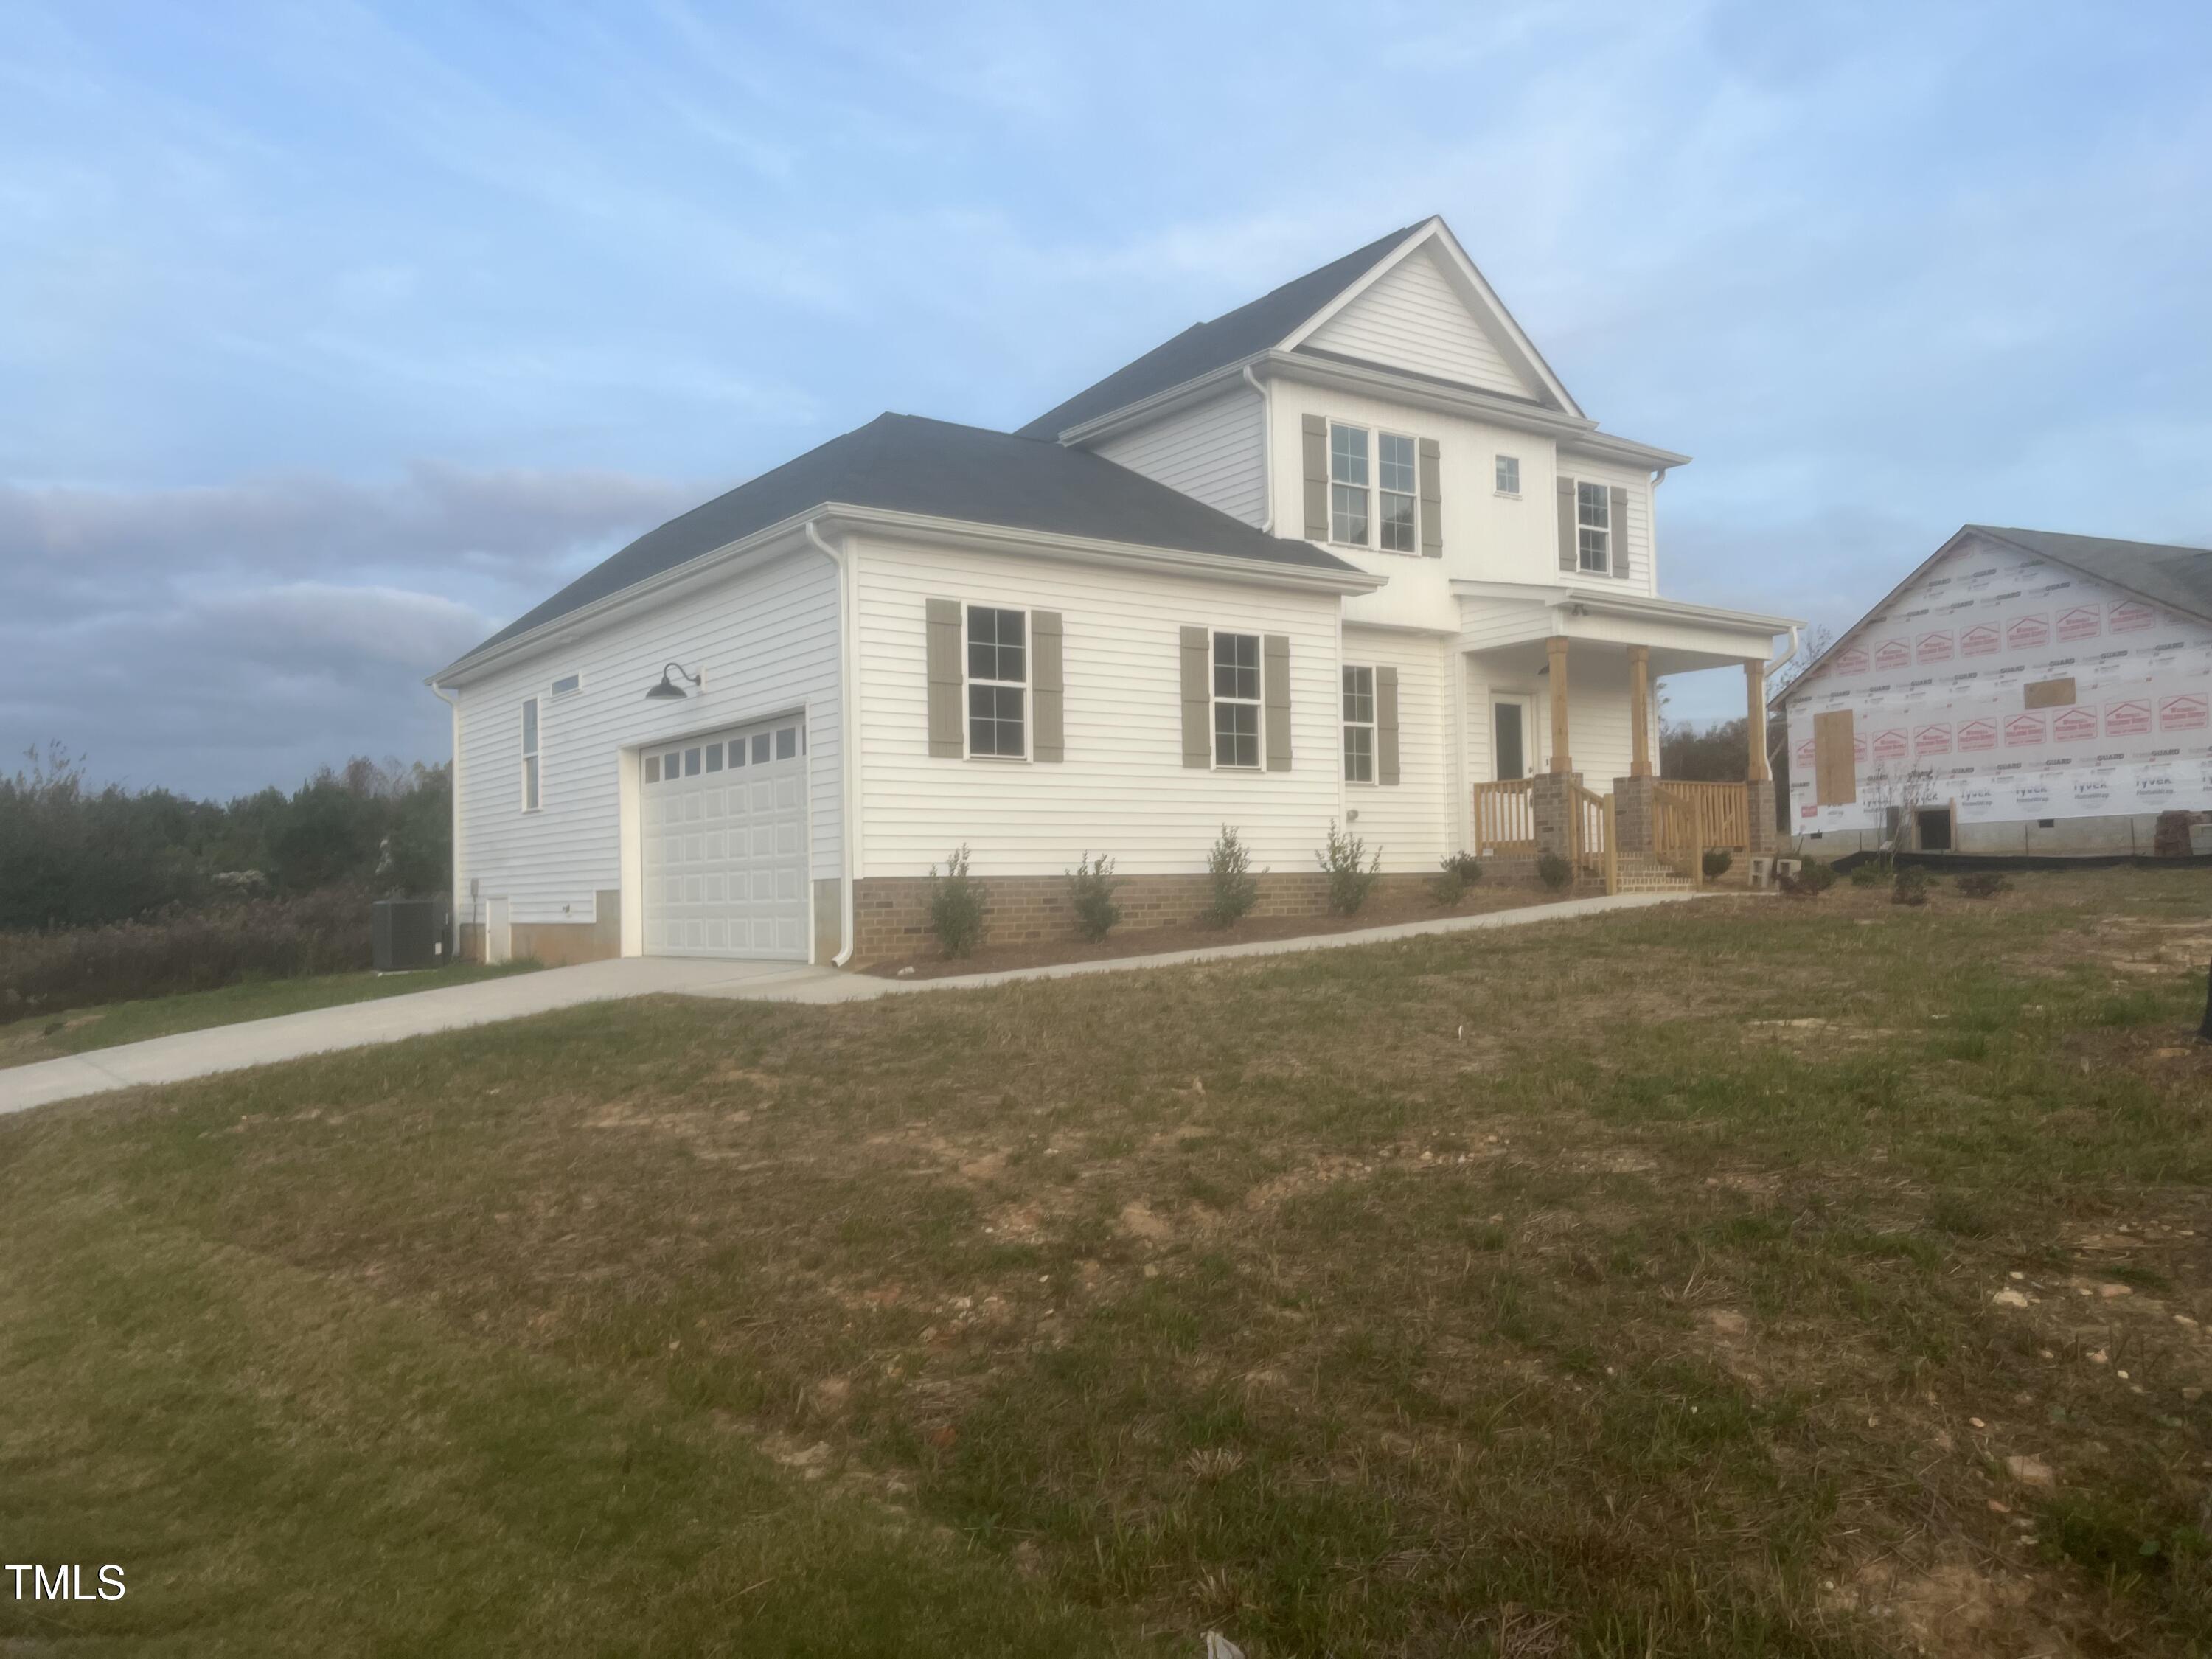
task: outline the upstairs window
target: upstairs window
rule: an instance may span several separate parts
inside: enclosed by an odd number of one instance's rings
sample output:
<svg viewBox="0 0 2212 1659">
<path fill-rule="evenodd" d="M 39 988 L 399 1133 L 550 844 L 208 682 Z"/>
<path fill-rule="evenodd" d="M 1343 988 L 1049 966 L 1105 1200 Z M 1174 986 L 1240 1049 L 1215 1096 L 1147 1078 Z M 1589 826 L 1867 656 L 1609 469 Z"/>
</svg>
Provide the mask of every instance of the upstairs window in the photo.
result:
<svg viewBox="0 0 2212 1659">
<path fill-rule="evenodd" d="M 1614 528 L 1609 521 L 1609 491 L 1604 484 L 1577 481 L 1576 490 L 1578 558 L 1579 568 L 1583 573 L 1605 574 L 1612 569 L 1612 538 Z"/>
<path fill-rule="evenodd" d="M 539 703 L 537 697 L 524 699 L 521 708 L 520 739 L 520 782 L 521 810 L 527 813 L 538 811 L 540 804 Z"/>
<path fill-rule="evenodd" d="M 1410 553 L 1418 551 L 1417 526 L 1418 477 L 1415 440 L 1386 432 L 1378 434 L 1378 479 L 1380 486 L 1380 545 L 1386 550 Z"/>
<path fill-rule="evenodd" d="M 1217 633 L 1213 636 L 1213 672 L 1214 757 L 1217 767 L 1256 769 L 1261 765 L 1261 639 L 1257 635 Z"/>
<path fill-rule="evenodd" d="M 1521 489 L 1519 459 L 1515 456 L 1499 454 L 1495 457 L 1495 489 L 1499 495 L 1518 495 Z"/>
<path fill-rule="evenodd" d="M 1330 429 L 1331 539 L 1346 544 L 1364 545 L 1368 544 L 1370 508 L 1369 431 L 1364 428 L 1333 423 Z"/>
<path fill-rule="evenodd" d="M 1028 683 L 1027 613 L 1021 610 L 969 605 L 967 611 L 967 654 L 969 751 L 971 756 L 1026 758 L 1025 699 Z"/>
<path fill-rule="evenodd" d="M 1344 779 L 1347 781 L 1370 783 L 1375 781 L 1376 703 L 1373 667 L 1346 665 L 1342 671 Z"/>
</svg>

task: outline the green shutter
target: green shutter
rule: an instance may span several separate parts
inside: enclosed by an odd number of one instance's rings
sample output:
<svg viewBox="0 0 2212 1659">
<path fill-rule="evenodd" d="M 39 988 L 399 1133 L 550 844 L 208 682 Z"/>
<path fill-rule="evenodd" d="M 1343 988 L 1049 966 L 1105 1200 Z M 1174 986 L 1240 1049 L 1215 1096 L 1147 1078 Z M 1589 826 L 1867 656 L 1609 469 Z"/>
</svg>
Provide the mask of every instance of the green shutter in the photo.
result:
<svg viewBox="0 0 2212 1659">
<path fill-rule="evenodd" d="M 1399 675 L 1395 666 L 1378 666 L 1374 670 L 1376 781 L 1384 787 L 1400 784 Z"/>
<path fill-rule="evenodd" d="M 1561 573 L 1574 574 L 1578 568 L 1575 481 L 1563 475 L 1558 479 L 1557 490 L 1558 516 L 1558 563 Z"/>
<path fill-rule="evenodd" d="M 1032 757 L 1036 763 L 1060 763 L 1065 761 L 1063 639 L 1062 619 L 1060 612 L 1036 611 L 1030 613 L 1031 665 L 1033 710 Z"/>
<path fill-rule="evenodd" d="M 1609 538 L 1611 557 L 1611 574 L 1616 578 L 1626 578 L 1630 574 L 1626 541 L 1627 514 L 1627 491 L 1624 487 L 1613 486 L 1609 490 Z"/>
<path fill-rule="evenodd" d="M 1262 676 L 1265 763 L 1267 771 L 1287 771 L 1291 769 L 1292 755 L 1291 719 L 1290 642 L 1285 635 L 1263 635 Z"/>
<path fill-rule="evenodd" d="M 1440 483 L 1440 446 L 1435 439 L 1421 438 L 1418 441 L 1420 528 L 1419 533 L 1420 550 L 1424 557 L 1441 558 L 1443 551 Z"/>
<path fill-rule="evenodd" d="M 962 758 L 965 752 L 963 728 L 963 608 L 959 601 L 933 598 L 927 599 L 927 732 L 930 757 Z"/>
<path fill-rule="evenodd" d="M 1330 537 L 1330 515 L 1328 427 L 1324 416 L 1310 414 L 1302 416 L 1302 443 L 1304 477 L 1304 534 L 1307 539 L 1326 542 Z"/>
<path fill-rule="evenodd" d="M 1212 763 L 1212 720 L 1210 684 L 1211 635 L 1204 627 L 1184 626 L 1180 630 L 1182 767 L 1186 769 L 1208 769 Z"/>
</svg>

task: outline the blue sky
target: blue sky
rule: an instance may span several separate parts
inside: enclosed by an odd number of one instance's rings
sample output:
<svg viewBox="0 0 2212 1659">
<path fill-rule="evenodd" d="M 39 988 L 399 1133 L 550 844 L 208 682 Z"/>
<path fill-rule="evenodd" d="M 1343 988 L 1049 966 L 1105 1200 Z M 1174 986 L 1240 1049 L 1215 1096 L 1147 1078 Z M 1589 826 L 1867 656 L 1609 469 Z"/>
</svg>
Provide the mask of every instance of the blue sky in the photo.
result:
<svg viewBox="0 0 2212 1659">
<path fill-rule="evenodd" d="M 1441 211 L 1584 407 L 1612 430 L 1695 455 L 1661 494 L 1662 586 L 1671 595 L 1847 623 L 1964 520 L 2212 544 L 2212 9 L 2200 4 L 1690 4 L 911 6 L 0 4 L 0 744 L 62 740 L 105 777 L 219 795 L 301 777 L 351 752 L 439 758 L 447 725 L 420 677 L 642 528 L 885 409 L 1012 426 L 1155 343 L 1399 224 Z M 1677 714 L 1739 708 L 1740 678 L 1679 681 Z"/>
</svg>

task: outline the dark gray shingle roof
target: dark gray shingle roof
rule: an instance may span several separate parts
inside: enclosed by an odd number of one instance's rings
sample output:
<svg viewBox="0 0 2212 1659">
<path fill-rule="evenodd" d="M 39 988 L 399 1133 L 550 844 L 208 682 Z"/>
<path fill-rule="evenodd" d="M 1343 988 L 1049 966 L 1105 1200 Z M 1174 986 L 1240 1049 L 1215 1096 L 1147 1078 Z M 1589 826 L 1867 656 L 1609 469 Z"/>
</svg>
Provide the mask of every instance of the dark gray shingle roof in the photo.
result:
<svg viewBox="0 0 2212 1659">
<path fill-rule="evenodd" d="M 1269 536 L 1234 517 L 1103 458 L 1047 441 L 921 417 L 887 413 L 665 523 L 628 545 L 477 647 L 470 657 L 763 529 L 833 503 L 1242 559 L 1314 571 L 1355 573 L 1356 568 L 1306 543 Z"/>
<path fill-rule="evenodd" d="M 2149 544 L 2024 529 L 1968 524 L 1966 530 L 2002 540 L 2170 607 L 2212 621 L 2212 550 L 2168 544 Z"/>
<path fill-rule="evenodd" d="M 1054 440 L 1063 431 L 1277 345 L 1382 260 L 1427 221 L 1398 230 L 1212 320 L 1195 325 L 1019 428 L 1018 435 Z"/>
</svg>

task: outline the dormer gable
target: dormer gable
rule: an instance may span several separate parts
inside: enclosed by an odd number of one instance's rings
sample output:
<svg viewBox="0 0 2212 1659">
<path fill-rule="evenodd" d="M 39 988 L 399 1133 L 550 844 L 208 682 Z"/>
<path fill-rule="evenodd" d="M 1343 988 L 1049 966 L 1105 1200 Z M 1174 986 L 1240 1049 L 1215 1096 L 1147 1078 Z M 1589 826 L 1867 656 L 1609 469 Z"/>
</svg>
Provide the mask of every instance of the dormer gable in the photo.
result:
<svg viewBox="0 0 2212 1659">
<path fill-rule="evenodd" d="M 1578 415 L 1576 405 L 1439 218 L 1373 268 L 1284 341 L 1281 347 L 1395 369 L 1527 401 L 1547 408 Z"/>
</svg>

